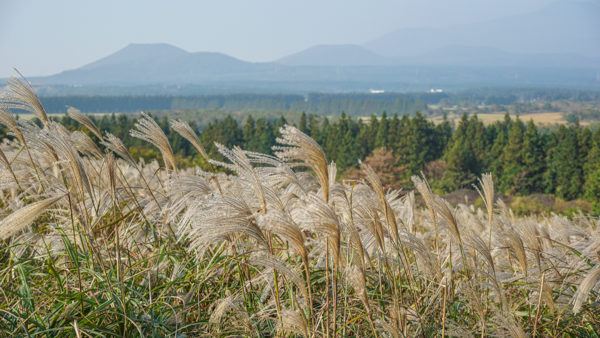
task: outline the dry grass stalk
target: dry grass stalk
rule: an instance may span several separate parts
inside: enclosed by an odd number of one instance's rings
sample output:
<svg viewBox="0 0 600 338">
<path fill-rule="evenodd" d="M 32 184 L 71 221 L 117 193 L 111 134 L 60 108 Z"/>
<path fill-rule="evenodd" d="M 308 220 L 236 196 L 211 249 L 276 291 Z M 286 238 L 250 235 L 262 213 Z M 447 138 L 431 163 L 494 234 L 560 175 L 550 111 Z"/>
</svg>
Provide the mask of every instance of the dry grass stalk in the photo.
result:
<svg viewBox="0 0 600 338">
<path fill-rule="evenodd" d="M 276 140 L 281 146 L 274 147 L 276 156 L 285 161 L 291 161 L 291 165 L 296 165 L 301 164 L 312 169 L 316 176 L 320 184 L 324 201 L 328 203 L 329 197 L 329 170 L 326 157 L 322 149 L 317 142 L 296 128 L 286 124 L 280 131 L 281 137 Z"/>
<path fill-rule="evenodd" d="M 299 335 L 305 337 L 309 337 L 308 326 L 304 317 L 300 312 L 301 311 L 284 309 L 282 312 L 281 320 L 278 326 L 278 331 L 284 334 L 292 334 Z"/>
<path fill-rule="evenodd" d="M 185 139 L 192 144 L 192 145 L 205 160 L 209 161 L 210 159 L 199 139 L 196 133 L 190 126 L 187 122 L 180 120 L 171 120 L 170 122 L 171 128 Z"/>
<path fill-rule="evenodd" d="M 30 204 L 14 212 L 3 219 L 0 223 L 0 239 L 6 239 L 25 229 L 32 223 L 52 205 L 65 196 L 54 196 Z"/>
<path fill-rule="evenodd" d="M 24 111 L 32 113 L 42 121 L 46 125 L 50 122 L 44 108 L 29 82 L 17 71 L 19 77 L 13 77 L 8 80 L 6 90 L 0 98 L 0 108 L 10 109 L 20 111 Z"/>
<path fill-rule="evenodd" d="M 163 131 L 153 118 L 146 114 L 142 113 L 136 124 L 134 129 L 129 132 L 131 136 L 145 141 L 155 146 L 160 151 L 167 170 L 176 171 L 176 161 L 170 144 L 167 137 Z"/>
<path fill-rule="evenodd" d="M 68 107 L 67 112 L 68 116 L 73 119 L 79 123 L 83 125 L 99 139 L 102 140 L 102 134 L 94 123 L 88 116 L 84 114 L 79 110 L 73 107 Z"/>
<path fill-rule="evenodd" d="M 587 299 L 591 291 L 600 280 L 600 265 L 599 265 L 589 271 L 579 285 L 577 292 L 574 298 L 573 307 L 573 312 L 576 313 L 580 312 L 584 303 Z"/>
</svg>

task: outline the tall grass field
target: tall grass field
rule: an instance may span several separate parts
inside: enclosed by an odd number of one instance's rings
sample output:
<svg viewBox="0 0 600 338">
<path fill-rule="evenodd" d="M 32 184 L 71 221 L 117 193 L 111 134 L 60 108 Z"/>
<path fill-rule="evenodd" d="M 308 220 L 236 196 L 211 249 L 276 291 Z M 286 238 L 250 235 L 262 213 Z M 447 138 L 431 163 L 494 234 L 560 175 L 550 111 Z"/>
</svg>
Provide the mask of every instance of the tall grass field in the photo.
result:
<svg viewBox="0 0 600 338">
<path fill-rule="evenodd" d="M 356 180 L 336 180 L 336 169 L 316 142 L 292 126 L 283 126 L 273 156 L 217 145 L 225 161 L 209 159 L 194 130 L 183 121 L 173 120 L 170 127 L 193 145 L 209 169 L 179 168 L 165 134 L 152 118 L 143 114 L 131 134 L 161 151 L 161 161 L 148 163 L 134 159 L 121 140 L 98 129 L 86 115 L 71 109 L 68 115 L 81 124 L 81 130 L 72 132 L 49 118 L 27 81 L 11 79 L 0 100 L 0 123 L 12 136 L 0 145 L 0 337 L 208 337 L 238 336 L 259 337 L 305 336 L 310 337 L 528 337 L 567 336 L 599 337 L 600 328 L 600 227 L 598 218 L 550 216 L 515 217 L 508 207 L 495 198 L 493 177 L 484 174 L 477 187 L 485 203 L 482 209 L 467 205 L 452 206 L 431 191 L 425 177 L 412 177 L 417 191 L 385 191 L 372 168 L 362 164 L 362 176 Z M 15 111 L 34 113 L 41 123 L 14 118 Z"/>
</svg>

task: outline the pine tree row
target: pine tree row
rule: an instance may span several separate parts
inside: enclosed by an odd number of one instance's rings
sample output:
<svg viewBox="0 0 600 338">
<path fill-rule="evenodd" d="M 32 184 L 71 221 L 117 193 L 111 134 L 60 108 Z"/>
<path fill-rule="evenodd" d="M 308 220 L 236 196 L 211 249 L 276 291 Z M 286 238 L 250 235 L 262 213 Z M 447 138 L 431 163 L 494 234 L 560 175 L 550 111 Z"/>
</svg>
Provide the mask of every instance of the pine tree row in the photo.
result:
<svg viewBox="0 0 600 338">
<path fill-rule="evenodd" d="M 599 205 L 600 197 L 600 129 L 594 130 L 576 123 L 549 128 L 540 128 L 530 121 L 526 123 L 518 118 L 512 119 L 507 115 L 504 120 L 487 126 L 475 115 L 469 116 L 465 115 L 454 125 L 445 118 L 441 123 L 435 124 L 419 113 L 412 117 L 395 115 L 390 118 L 384 113 L 380 116 L 373 115 L 368 119 L 356 119 L 343 114 L 339 118 L 331 119 L 302 113 L 297 127 L 321 144 L 330 160 L 336 162 L 340 175 L 356 166 L 359 160 L 375 153 L 375 149 L 385 149 L 399 173 L 396 178 L 399 186 L 410 186 L 410 176 L 424 172 L 436 190 L 449 192 L 462 188 L 470 188 L 482 173 L 491 172 L 498 183 L 500 192 L 507 195 L 526 195 L 534 193 L 549 193 L 561 198 L 569 200 L 583 197 Z M 211 156 L 218 157 L 214 141 L 230 147 L 236 145 L 248 150 L 269 153 L 276 140 L 279 128 L 288 122 L 283 118 L 271 120 L 249 116 L 241 124 L 230 116 L 211 122 L 199 131 L 200 137 Z M 120 137 L 141 157 L 150 158 L 160 156 L 155 151 L 129 136 L 128 132 L 133 126 L 135 120 L 124 115 L 109 115 L 94 119 L 99 127 Z M 189 144 L 175 133 L 170 132 L 167 117 L 157 120 L 169 137 L 174 150 L 183 162 L 198 164 L 199 158 L 191 160 L 194 153 Z M 76 128 L 77 124 L 64 117 L 62 124 Z"/>
</svg>

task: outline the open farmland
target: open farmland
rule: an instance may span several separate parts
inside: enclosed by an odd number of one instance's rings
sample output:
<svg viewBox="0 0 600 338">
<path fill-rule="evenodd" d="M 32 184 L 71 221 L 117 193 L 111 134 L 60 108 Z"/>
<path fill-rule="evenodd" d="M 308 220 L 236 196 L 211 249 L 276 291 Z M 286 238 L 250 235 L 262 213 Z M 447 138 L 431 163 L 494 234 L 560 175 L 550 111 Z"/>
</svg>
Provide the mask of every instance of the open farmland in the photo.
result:
<svg viewBox="0 0 600 338">
<path fill-rule="evenodd" d="M 37 117 L 35 114 L 31 113 L 19 113 L 18 116 L 19 119 L 30 120 L 31 120 Z M 47 114 L 48 118 L 53 119 L 59 119 L 64 117 L 68 114 L 64 113 L 56 113 L 52 114 Z M 105 115 L 109 115 L 111 113 L 88 113 L 87 115 L 95 117 L 101 117 Z"/>
<path fill-rule="evenodd" d="M 541 112 L 539 113 L 530 113 L 519 115 L 517 116 L 526 123 L 531 120 L 538 125 L 542 126 L 559 125 L 564 125 L 569 122 L 565 119 L 565 113 L 561 112 Z M 478 118 L 485 124 L 487 125 L 499 122 L 505 119 L 506 113 L 484 113 L 478 114 Z M 452 114 L 447 116 L 450 121 L 458 122 L 460 120 L 460 116 Z M 436 123 L 441 123 L 444 117 L 440 116 L 436 116 L 429 119 Z M 582 125 L 590 125 L 590 121 L 583 120 L 579 122 Z M 511 118 L 514 118 L 518 115 L 510 114 Z"/>
</svg>

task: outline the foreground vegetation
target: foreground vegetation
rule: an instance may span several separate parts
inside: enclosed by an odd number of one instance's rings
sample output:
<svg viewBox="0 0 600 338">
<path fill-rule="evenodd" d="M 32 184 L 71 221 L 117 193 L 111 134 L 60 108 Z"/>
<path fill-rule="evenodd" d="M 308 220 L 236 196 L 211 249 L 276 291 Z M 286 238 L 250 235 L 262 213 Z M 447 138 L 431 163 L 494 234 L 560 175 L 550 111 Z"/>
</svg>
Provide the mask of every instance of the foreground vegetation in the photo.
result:
<svg viewBox="0 0 600 338">
<path fill-rule="evenodd" d="M 549 336 L 564 335 L 597 337 L 600 330 L 598 282 L 600 278 L 599 232 L 597 219 L 581 216 L 570 220 L 560 216 L 518 218 L 500 201 L 496 202 L 492 175 L 483 175 L 478 185 L 485 206 L 481 209 L 463 205 L 454 208 L 433 193 L 423 177 L 411 177 L 417 191 L 384 191 L 379 177 L 365 164 L 360 179 L 336 181 L 336 164 L 329 163 L 320 145 L 295 127 L 283 126 L 273 156 L 216 145 L 224 161 L 212 160 L 192 128 L 182 121 L 171 121 L 170 126 L 202 156 L 206 168 L 180 168 L 167 137 L 155 120 L 143 115 L 130 134 L 153 145 L 161 153 L 161 163 L 136 161 L 121 140 L 108 132 L 103 134 L 89 118 L 74 110 L 69 113 L 91 136 L 50 121 L 27 83 L 13 79 L 2 100 L 1 122 L 15 138 L 0 148 L 0 286 L 0 336 L 225 336 L 229 335 L 362 336 Z M 14 120 L 11 109 L 28 110 L 37 115 L 42 125 Z M 424 201 L 424 208 L 417 207 L 417 197 Z"/>
</svg>

